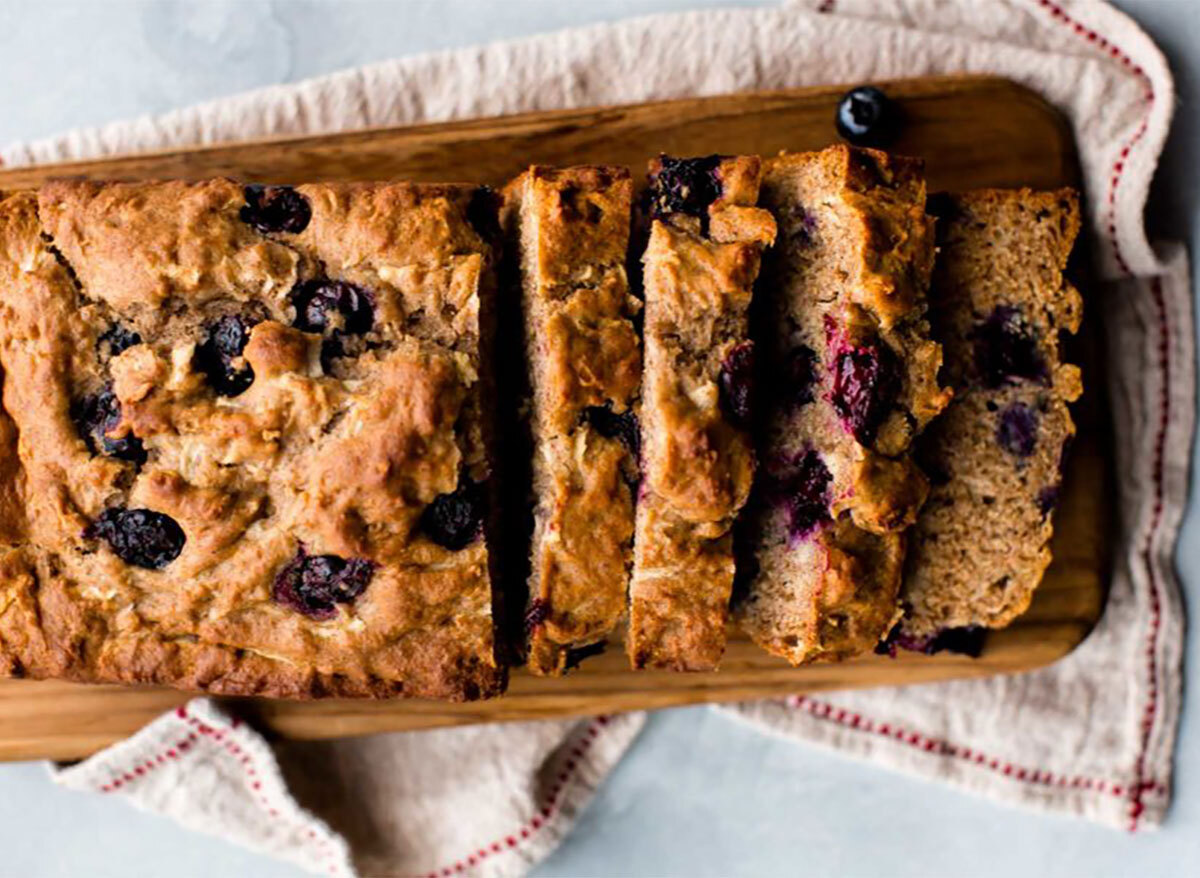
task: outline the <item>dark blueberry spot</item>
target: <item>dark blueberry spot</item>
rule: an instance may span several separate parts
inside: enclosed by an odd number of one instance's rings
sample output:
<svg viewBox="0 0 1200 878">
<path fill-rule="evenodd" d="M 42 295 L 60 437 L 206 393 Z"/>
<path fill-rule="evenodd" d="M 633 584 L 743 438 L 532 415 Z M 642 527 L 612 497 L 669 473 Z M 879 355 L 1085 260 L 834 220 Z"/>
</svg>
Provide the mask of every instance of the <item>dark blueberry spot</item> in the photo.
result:
<svg viewBox="0 0 1200 878">
<path fill-rule="evenodd" d="M 352 603 L 365 590 L 373 574 L 375 566 L 371 561 L 359 558 L 346 559 L 333 555 L 309 555 L 302 549 L 276 576 L 272 594 L 275 601 L 315 619 L 330 619 L 336 612 L 336 604 Z"/>
<path fill-rule="evenodd" d="M 605 651 L 606 643 L 603 641 L 596 643 L 574 648 L 568 650 L 564 667 L 564 671 L 568 671 L 579 667 L 584 660 L 590 657 L 601 654 Z"/>
<path fill-rule="evenodd" d="M 108 543 L 115 555 L 127 564 L 153 570 L 161 569 L 178 557 L 186 541 L 186 536 L 176 521 L 165 514 L 146 509 L 109 508 L 85 531 L 84 536 L 91 539 L 103 538 Z"/>
<path fill-rule="evenodd" d="M 362 288 L 347 282 L 323 279 L 303 282 L 291 294 L 292 302 L 297 312 L 293 325 L 305 332 L 321 333 L 329 328 L 349 334 L 364 334 L 372 328 L 374 317 L 373 301 L 370 293 Z M 339 316 L 341 325 L 336 324 Z"/>
<path fill-rule="evenodd" d="M 602 407 L 592 406 L 585 409 L 582 414 L 583 421 L 589 425 L 604 438 L 620 440 L 636 458 L 640 453 L 640 434 L 638 418 L 631 410 L 616 414 L 608 405 Z"/>
<path fill-rule="evenodd" d="M 115 357 L 127 349 L 142 342 L 140 335 L 135 331 L 129 330 L 119 324 L 115 324 L 98 338 L 98 347 L 101 354 L 110 357 Z"/>
<path fill-rule="evenodd" d="M 240 210 L 240 218 L 261 233 L 283 232 L 300 233 L 306 228 L 311 218 L 311 208 L 305 196 L 289 186 L 248 185 L 244 189 L 245 204 Z"/>
<path fill-rule="evenodd" d="M 722 186 L 718 176 L 718 169 L 723 157 L 719 155 L 684 159 L 661 155 L 659 169 L 651 180 L 648 195 L 650 216 L 660 219 L 672 213 L 683 213 L 707 220 L 707 208 L 722 194 Z"/>
<path fill-rule="evenodd" d="M 976 367 L 985 386 L 995 388 L 1022 379 L 1045 382 L 1048 378 L 1048 370 L 1039 350 L 1035 333 L 1024 321 L 1018 308 L 1002 305 L 996 307 L 990 316 L 976 327 L 972 334 Z"/>
<path fill-rule="evenodd" d="M 746 427 L 751 423 L 754 414 L 755 372 L 755 350 L 753 342 L 745 340 L 732 348 L 723 361 L 719 375 L 720 404 L 726 416 L 735 426 Z"/>
<path fill-rule="evenodd" d="M 420 522 L 420 528 L 429 538 L 442 547 L 454 551 L 461 550 L 474 541 L 480 533 L 484 512 L 484 497 L 479 485 L 465 478 L 453 493 L 439 495 L 424 509 Z"/>
<path fill-rule="evenodd" d="M 817 222 L 815 216 L 797 204 L 788 208 L 787 224 L 789 241 L 795 246 L 803 248 L 811 245 L 815 239 Z"/>
<path fill-rule="evenodd" d="M 1023 403 L 1017 402 L 1007 407 L 1000 414 L 996 430 L 996 441 L 1008 452 L 1022 458 L 1030 456 L 1036 448 L 1037 440 L 1038 418 L 1036 411 Z"/>
<path fill-rule="evenodd" d="M 901 628 L 901 624 L 897 624 L 885 639 L 874 648 L 877 654 L 895 657 L 897 648 L 932 655 L 945 651 L 952 652 L 978 658 L 982 653 L 987 629 L 981 626 L 969 626 L 943 629 L 931 635 L 915 636 L 905 633 Z"/>
<path fill-rule="evenodd" d="M 549 601 L 541 598 L 535 598 L 530 601 L 525 615 L 524 622 L 525 630 L 527 634 L 532 632 L 546 621 L 549 617 L 551 611 L 551 607 Z"/>
<path fill-rule="evenodd" d="M 854 346 L 842 346 L 835 354 L 831 363 L 832 383 L 829 401 L 852 435 L 863 445 L 870 445 L 882 423 L 892 409 L 899 390 L 900 381 L 894 358 L 887 346 L 872 344 Z"/>
<path fill-rule="evenodd" d="M 796 539 L 806 536 L 816 527 L 830 519 L 829 511 L 831 474 L 818 453 L 812 449 L 769 469 L 768 496 L 772 502 L 784 507 L 788 516 L 788 530 L 791 538 Z"/>
<path fill-rule="evenodd" d="M 146 461 L 147 456 L 141 440 L 131 432 L 119 438 L 113 438 L 108 435 L 121 424 L 121 411 L 119 402 L 109 387 L 100 393 L 87 396 L 75 403 L 72 409 L 72 417 L 80 434 L 93 454 L 100 453 L 139 465 Z"/>
<path fill-rule="evenodd" d="M 814 388 L 817 378 L 817 354 L 808 346 L 799 346 L 790 352 L 787 362 L 787 376 L 789 383 L 787 394 L 792 404 L 798 407 L 810 403 L 814 398 Z"/>
<path fill-rule="evenodd" d="M 500 198 L 494 190 L 487 186 L 480 186 L 473 191 L 467 210 L 467 220 L 480 237 L 489 242 L 497 239 L 500 235 L 499 218 Z"/>
<path fill-rule="evenodd" d="M 896 105 L 878 88 L 865 86 L 850 90 L 839 101 L 836 113 L 836 125 L 839 135 L 852 144 L 863 146 L 877 146 L 886 144 L 896 133 L 899 114 Z"/>
<path fill-rule="evenodd" d="M 1057 506 L 1060 498 L 1060 485 L 1055 484 L 1046 487 L 1041 490 L 1037 496 L 1037 506 L 1043 518 L 1047 517 Z"/>
<path fill-rule="evenodd" d="M 251 385 L 254 379 L 253 370 L 247 365 L 234 368 L 233 361 L 240 358 L 247 343 L 254 323 L 238 315 L 225 315 L 209 326 L 207 338 L 196 348 L 194 361 L 195 367 L 206 375 L 210 384 L 219 395 L 230 397 L 239 395 Z"/>
</svg>

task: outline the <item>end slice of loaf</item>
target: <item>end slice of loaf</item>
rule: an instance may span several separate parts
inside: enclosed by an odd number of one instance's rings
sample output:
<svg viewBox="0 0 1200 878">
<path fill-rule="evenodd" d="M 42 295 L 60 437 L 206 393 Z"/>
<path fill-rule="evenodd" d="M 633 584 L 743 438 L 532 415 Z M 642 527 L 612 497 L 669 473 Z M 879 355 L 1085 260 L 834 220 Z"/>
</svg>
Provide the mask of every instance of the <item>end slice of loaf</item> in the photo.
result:
<svg viewBox="0 0 1200 878">
<path fill-rule="evenodd" d="M 632 666 L 698 671 L 716 668 L 723 653 L 734 569 L 732 527 L 751 490 L 755 454 L 748 430 L 754 350 L 748 335 L 748 310 L 763 248 L 775 240 L 775 223 L 769 213 L 757 207 L 761 169 L 759 157 L 710 157 L 697 159 L 662 158 L 652 163 L 649 196 L 651 228 L 643 259 L 645 300 L 644 342 L 645 362 L 641 429 L 643 478 L 638 498 L 627 648 Z"/>
<path fill-rule="evenodd" d="M 528 668 L 538 675 L 558 675 L 607 636 L 625 614 L 634 517 L 632 483 L 636 482 L 637 407 L 641 376 L 640 344 L 633 320 L 641 305 L 630 293 L 625 270 L 631 222 L 632 182 L 627 168 L 586 166 L 562 169 L 534 166 L 505 189 L 504 222 L 518 253 L 530 405 L 534 517 L 526 624 Z"/>
<path fill-rule="evenodd" d="M 1060 361 L 1059 334 L 1077 332 L 1083 306 L 1078 292 L 1063 280 L 1063 271 L 1080 227 L 1078 199 L 1072 190 L 1038 192 L 1027 190 L 980 190 L 930 200 L 938 218 L 939 255 L 931 293 L 936 333 L 946 347 L 945 375 L 955 390 L 955 401 L 921 441 L 920 458 L 932 482 L 930 497 L 913 531 L 904 587 L 906 644 L 917 644 L 947 629 L 974 626 L 1003 627 L 1025 610 L 1051 559 L 1052 511 L 1057 501 L 1065 450 L 1075 429 L 1067 404 L 1081 395 L 1080 369 Z"/>
<path fill-rule="evenodd" d="M 896 622 L 904 552 L 904 532 L 915 520 L 928 486 L 909 454 L 913 439 L 948 402 L 950 394 L 938 385 L 941 347 L 931 340 L 926 316 L 926 296 L 934 255 L 933 220 L 925 214 L 924 168 L 919 160 L 838 145 L 819 152 L 781 155 L 766 162 L 761 201 L 777 218 L 780 239 L 766 260 L 758 294 L 761 334 L 769 343 L 765 426 L 754 496 L 739 546 L 747 560 L 739 580 L 735 618 L 760 646 L 795 663 L 847 657 L 872 648 Z"/>
</svg>

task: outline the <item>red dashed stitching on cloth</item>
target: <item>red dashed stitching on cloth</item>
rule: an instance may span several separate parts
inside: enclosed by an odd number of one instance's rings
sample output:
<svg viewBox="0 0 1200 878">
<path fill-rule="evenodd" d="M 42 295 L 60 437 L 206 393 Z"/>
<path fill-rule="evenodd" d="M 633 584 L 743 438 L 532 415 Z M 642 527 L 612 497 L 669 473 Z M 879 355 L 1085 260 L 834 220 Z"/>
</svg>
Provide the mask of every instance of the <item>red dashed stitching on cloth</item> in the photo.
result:
<svg viewBox="0 0 1200 878">
<path fill-rule="evenodd" d="M 255 795 L 260 805 L 272 819 L 283 819 L 280 812 L 263 791 L 262 772 L 255 762 L 253 756 L 224 730 L 207 724 L 189 714 L 184 706 L 180 706 L 176 712 L 177 716 L 196 729 L 201 736 L 206 736 L 225 750 L 227 754 L 239 763 L 244 773 L 247 784 Z M 328 860 L 336 854 L 329 837 L 320 838 L 315 830 L 309 829 L 308 838 L 318 842 L 318 860 Z M 336 863 L 330 862 L 327 868 L 332 875 L 337 873 Z M 235 722 L 231 728 L 236 729 L 239 725 Z"/>
<path fill-rule="evenodd" d="M 177 718 L 187 723 L 193 730 L 170 747 L 156 755 L 128 768 L 97 788 L 102 793 L 116 792 L 128 784 L 145 776 L 154 770 L 195 751 L 195 746 L 202 737 L 209 738 L 240 764 L 249 787 L 255 794 L 260 804 L 273 819 L 282 819 L 279 810 L 272 805 L 263 792 L 262 771 L 255 763 L 251 754 L 235 740 L 231 740 L 227 732 L 207 724 L 190 715 L 183 705 L 175 710 Z M 325 860 L 334 856 L 335 851 L 329 838 L 320 838 L 316 831 L 309 829 L 308 838 L 319 842 L 318 859 Z M 336 863 L 331 862 L 327 869 L 332 875 L 337 873 Z M 241 723 L 234 720 L 231 727 L 237 729 Z"/>
<path fill-rule="evenodd" d="M 1166 434 L 1170 412 L 1169 388 L 1170 384 L 1169 327 L 1161 281 L 1156 277 L 1152 283 L 1152 293 L 1157 311 L 1160 335 L 1159 352 L 1162 375 L 1160 389 L 1160 419 L 1156 436 L 1152 471 L 1155 488 L 1153 511 L 1142 552 L 1151 586 L 1150 593 L 1151 622 L 1146 647 L 1149 694 L 1143 715 L 1139 753 L 1135 763 L 1135 785 L 1131 795 L 1129 832 L 1136 831 L 1144 808 L 1142 784 L 1150 738 L 1156 718 L 1158 701 L 1158 671 L 1157 656 L 1158 638 L 1161 627 L 1161 601 L 1153 556 L 1153 541 L 1162 519 L 1164 503 L 1164 463 Z"/>
<path fill-rule="evenodd" d="M 1157 649 L 1161 623 L 1161 605 L 1160 588 L 1152 556 L 1153 541 L 1161 524 L 1164 492 L 1164 453 L 1166 432 L 1169 420 L 1169 325 L 1160 281 L 1156 278 L 1152 284 L 1152 292 L 1158 312 L 1160 336 L 1159 348 L 1162 374 L 1159 429 L 1156 438 L 1153 470 L 1155 497 L 1151 521 L 1142 552 L 1150 584 L 1150 602 L 1151 616 L 1146 649 L 1149 693 L 1143 716 L 1140 747 L 1135 763 L 1134 783 L 1130 792 L 1130 832 L 1136 831 L 1144 809 L 1143 796 L 1147 789 L 1158 789 L 1164 785 L 1144 782 L 1145 761 L 1158 708 Z M 1147 112 L 1135 133 L 1123 147 L 1112 167 L 1108 195 L 1108 230 L 1117 264 L 1127 274 L 1131 273 L 1120 252 L 1116 231 L 1116 192 L 1129 155 L 1148 129 L 1149 118 L 1155 99 L 1153 84 L 1141 66 L 1135 63 L 1130 56 L 1095 31 L 1074 20 L 1051 0 L 1037 0 L 1057 19 L 1120 62 L 1146 84 Z"/>
<path fill-rule="evenodd" d="M 182 738 L 169 748 L 152 757 L 141 762 L 117 774 L 108 781 L 97 788 L 99 792 L 106 793 L 116 792 L 126 785 L 143 777 L 173 760 L 177 760 L 191 751 L 198 738 L 195 733 L 189 733 L 186 737 Z"/>
<path fill-rule="evenodd" d="M 1037 0 L 1040 6 L 1047 10 L 1053 18 L 1119 62 L 1146 84 L 1145 100 L 1148 106 L 1144 118 L 1130 139 L 1122 148 L 1111 169 L 1106 201 L 1107 219 L 1107 231 L 1113 248 L 1114 258 L 1120 269 L 1126 274 L 1132 274 L 1121 252 L 1116 230 L 1116 200 L 1117 192 L 1127 160 L 1133 148 L 1146 135 L 1151 111 L 1156 98 L 1152 82 L 1143 69 L 1130 56 L 1099 33 L 1071 17 L 1066 11 L 1051 0 Z"/>
<path fill-rule="evenodd" d="M 595 718 L 569 753 L 560 771 L 542 803 L 539 812 L 513 833 L 482 846 L 466 859 L 431 871 L 423 878 L 441 878 L 462 873 L 468 868 L 473 867 L 483 860 L 508 849 L 514 849 L 545 826 L 561 806 L 561 798 L 566 784 L 573 778 L 583 758 L 599 736 L 600 730 L 609 724 L 609 716 L 602 715 Z"/>
<path fill-rule="evenodd" d="M 1117 796 L 1127 795 L 1127 790 L 1124 786 L 1103 780 L 1085 777 L 1068 777 L 1040 769 L 1031 769 L 995 758 L 968 747 L 963 747 L 888 723 L 878 723 L 858 713 L 801 695 L 789 697 L 787 702 L 791 707 L 804 710 L 816 718 L 831 721 L 842 726 L 888 738 L 926 752 L 947 755 L 996 772 L 1014 780 L 1051 787 L 1085 789 Z M 1165 786 L 1158 783 L 1149 783 L 1146 790 L 1165 795 Z"/>
</svg>

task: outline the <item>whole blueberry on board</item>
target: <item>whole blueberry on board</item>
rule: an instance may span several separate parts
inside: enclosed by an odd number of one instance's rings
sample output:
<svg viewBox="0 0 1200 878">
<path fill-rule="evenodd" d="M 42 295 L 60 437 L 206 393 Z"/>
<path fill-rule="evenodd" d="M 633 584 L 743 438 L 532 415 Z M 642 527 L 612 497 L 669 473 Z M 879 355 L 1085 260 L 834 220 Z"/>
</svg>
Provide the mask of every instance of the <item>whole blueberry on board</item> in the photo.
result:
<svg viewBox="0 0 1200 878">
<path fill-rule="evenodd" d="M 839 135 L 851 144 L 858 146 L 881 146 L 893 139 L 898 129 L 899 113 L 895 104 L 878 88 L 871 86 L 861 86 L 848 91 L 839 101 L 836 112 L 836 125 Z"/>
</svg>

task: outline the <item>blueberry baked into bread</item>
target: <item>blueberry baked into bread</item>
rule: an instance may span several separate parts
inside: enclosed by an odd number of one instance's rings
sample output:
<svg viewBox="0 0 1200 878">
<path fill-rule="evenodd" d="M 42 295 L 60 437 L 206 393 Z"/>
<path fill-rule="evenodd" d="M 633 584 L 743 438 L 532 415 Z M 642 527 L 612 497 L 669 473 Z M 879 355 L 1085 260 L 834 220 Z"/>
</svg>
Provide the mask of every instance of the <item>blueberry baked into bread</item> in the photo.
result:
<svg viewBox="0 0 1200 878">
<path fill-rule="evenodd" d="M 955 629 L 1004 627 L 1027 608 L 1050 560 L 1049 543 L 1066 447 L 1075 431 L 1068 405 L 1082 393 L 1080 369 L 1060 359 L 1060 334 L 1078 331 L 1083 304 L 1077 291 L 1062 279 L 1080 225 L 1079 205 L 1074 191 L 983 190 L 933 198 L 930 209 L 937 214 L 939 254 L 931 292 L 936 333 L 946 348 L 945 376 L 956 392 L 954 402 L 920 441 L 920 458 L 932 482 L 931 494 L 912 533 L 904 589 L 906 613 L 897 642 L 904 647 L 932 650 Z"/>
<path fill-rule="evenodd" d="M 637 506 L 627 648 L 632 666 L 692 670 L 715 669 L 723 652 L 730 595 L 734 574 L 732 526 L 750 491 L 756 457 L 749 432 L 755 352 L 748 333 L 748 311 L 763 249 L 775 240 L 775 221 L 757 205 L 762 161 L 752 156 L 675 159 L 664 156 L 652 163 L 648 205 L 651 226 L 643 259 L 645 308 L 641 440 L 642 479 Z"/>
<path fill-rule="evenodd" d="M 932 219 L 925 214 L 925 187 L 920 160 L 836 145 L 818 153 L 784 154 L 765 162 L 761 203 L 777 217 L 780 239 L 765 261 L 756 304 L 763 339 L 768 339 L 765 414 L 758 476 L 744 531 L 738 534 L 742 558 L 735 612 L 741 626 L 761 647 L 794 663 L 845 658 L 872 648 L 896 621 L 904 551 L 903 531 L 914 522 L 928 486 L 909 454 L 913 439 L 946 404 L 950 395 L 937 383 L 942 350 L 929 336 L 925 301 L 934 255 Z"/>
<path fill-rule="evenodd" d="M 490 472 L 488 354 L 494 261 L 473 187 L 378 184 L 244 187 L 228 180 L 150 184 L 57 183 L 0 200 L 0 361 L 3 367 L 3 485 L 0 502 L 0 672 L 104 682 L 150 682 L 227 693 L 285 697 L 392 695 L 469 699 L 497 694 L 506 679 L 495 657 L 489 551 L 483 522 Z"/>
<path fill-rule="evenodd" d="M 559 675 L 582 655 L 599 647 L 625 615 L 632 547 L 638 436 L 637 404 L 641 380 L 641 345 L 633 321 L 641 306 L 630 293 L 626 267 L 631 225 L 632 180 L 626 168 L 590 166 L 560 169 L 534 166 L 506 187 L 503 224 L 517 254 L 525 332 L 524 357 L 528 372 L 534 518 L 530 555 L 529 598 L 525 617 L 528 669 L 539 675 Z"/>
</svg>

